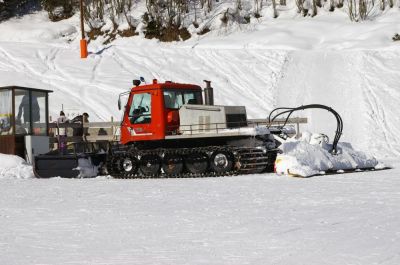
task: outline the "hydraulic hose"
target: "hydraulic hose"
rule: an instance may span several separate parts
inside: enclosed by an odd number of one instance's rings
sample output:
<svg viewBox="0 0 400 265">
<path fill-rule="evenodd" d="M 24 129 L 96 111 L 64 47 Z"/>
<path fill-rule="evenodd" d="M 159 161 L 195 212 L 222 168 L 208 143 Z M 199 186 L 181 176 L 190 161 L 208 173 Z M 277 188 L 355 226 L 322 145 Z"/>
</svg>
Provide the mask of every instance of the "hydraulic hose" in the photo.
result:
<svg viewBox="0 0 400 265">
<path fill-rule="evenodd" d="M 335 110 L 330 107 L 324 105 L 318 104 L 310 104 L 308 105 L 303 105 L 295 108 L 283 107 L 277 108 L 271 111 L 268 118 L 269 125 L 270 127 L 273 121 L 277 118 L 283 115 L 287 114 L 284 124 L 281 126 L 283 127 L 286 125 L 291 115 L 295 112 L 300 110 L 311 109 L 324 109 L 332 113 L 335 117 L 337 124 L 337 128 L 335 134 L 334 140 L 333 141 L 331 153 L 336 154 L 337 152 L 337 145 L 342 134 L 343 126 L 343 121 L 341 117 Z M 278 112 L 274 116 L 272 115 L 274 112 Z"/>
</svg>

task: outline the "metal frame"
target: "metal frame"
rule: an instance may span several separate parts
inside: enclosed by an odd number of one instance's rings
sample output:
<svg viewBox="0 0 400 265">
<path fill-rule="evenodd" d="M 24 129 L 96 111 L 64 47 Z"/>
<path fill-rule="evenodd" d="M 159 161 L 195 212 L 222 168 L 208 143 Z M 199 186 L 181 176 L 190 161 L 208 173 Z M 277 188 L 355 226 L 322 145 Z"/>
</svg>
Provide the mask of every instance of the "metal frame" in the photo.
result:
<svg viewBox="0 0 400 265">
<path fill-rule="evenodd" d="M 16 126 L 15 117 L 15 89 L 11 88 L 10 88 L 12 91 L 12 119 L 11 117 L 12 125 L 12 135 L 16 136 L 16 128 L 15 124 Z M 1 87 L 0 89 L 1 91 Z"/>
<path fill-rule="evenodd" d="M 179 131 L 182 133 L 183 131 L 187 132 L 183 134 L 169 134 L 165 136 L 165 139 L 178 139 L 193 138 L 214 137 L 229 136 L 246 135 L 250 134 L 244 129 L 253 128 L 257 126 L 270 125 L 267 119 L 249 119 L 247 122 L 247 126 L 242 126 L 234 128 L 227 128 L 225 123 L 219 123 L 203 124 L 203 125 L 213 125 L 217 127 L 204 130 L 199 130 L 189 129 Z M 100 135 L 92 134 L 88 136 L 67 136 L 67 142 L 71 143 L 94 142 L 98 142 L 111 141 L 109 142 L 119 141 L 119 135 L 117 132 L 121 122 L 117 121 L 113 121 L 111 122 L 93 122 L 81 124 L 75 123 L 64 123 L 66 124 L 49 123 L 49 129 L 57 131 L 60 128 L 81 128 L 79 127 L 88 128 L 111 128 L 113 133 L 108 135 Z M 287 124 L 295 124 L 297 128 L 296 132 L 298 137 L 299 129 L 299 124 L 307 124 L 307 118 L 290 118 Z M 270 128 L 271 132 L 275 132 L 275 129 L 280 127 L 284 122 L 284 120 L 275 120 Z M 57 136 L 50 136 L 50 143 L 57 143 Z M 191 124 L 186 127 L 194 126 L 198 126 L 202 124 Z M 229 122 L 232 123 L 236 123 L 240 124 L 244 122 Z M 217 125 L 222 125 L 226 127 L 223 128 Z"/>
<path fill-rule="evenodd" d="M 24 87 L 18 86 L 3 86 L 5 87 L 0 87 L 0 90 L 11 89 L 16 89 L 29 90 L 35 92 L 40 92 L 51 93 L 55 91 L 50 90 L 39 89 L 35 88 Z"/>
<path fill-rule="evenodd" d="M 46 134 L 48 137 L 49 121 L 49 98 L 48 94 L 53 92 L 52 90 L 48 90 L 33 88 L 17 86 L 7 86 L 3 87 L 0 87 L 0 91 L 3 90 L 11 90 L 12 92 L 12 116 L 10 120 L 12 129 L 12 135 L 17 136 L 16 131 L 16 122 L 15 118 L 16 114 L 15 109 L 15 90 L 21 90 L 28 91 L 28 93 L 30 100 L 32 97 L 32 93 L 34 92 L 45 93 L 45 103 L 46 107 L 45 112 Z M 34 123 L 30 122 L 30 132 L 23 135 L 33 135 L 33 124 Z M 32 104 L 31 100 L 29 101 L 29 105 L 30 111 L 32 108 Z M 32 121 L 32 112 L 31 110 L 29 114 L 30 118 L 30 121 Z"/>
<path fill-rule="evenodd" d="M 245 122 L 243 121 L 220 123 L 204 123 L 194 124 L 180 125 L 178 131 L 184 135 L 196 135 L 205 133 L 209 134 L 215 132 L 215 134 L 219 134 L 221 130 L 225 130 L 238 131 L 243 130 L 247 128 L 252 128 L 265 125 L 265 126 L 282 127 L 286 120 L 280 119 L 270 123 L 267 119 L 249 119 Z M 292 118 L 287 121 L 287 124 L 295 124 L 297 133 L 300 131 L 300 124 L 306 124 L 308 120 L 305 118 Z M 167 136 L 176 135 L 174 130 L 170 130 L 170 128 L 167 128 Z M 236 125 L 230 128 L 228 125 Z M 204 128 L 201 126 L 208 126 L 208 128 Z M 198 127 L 198 129 L 194 129 L 193 127 Z M 225 134 L 228 131 L 224 131 Z"/>
<path fill-rule="evenodd" d="M 0 135 L 1 143 L 1 150 L 10 154 L 19 155 L 23 157 L 22 145 L 24 142 L 24 137 L 27 135 L 34 135 L 33 128 L 33 123 L 31 122 L 29 128 L 30 132 L 26 134 L 17 134 L 16 121 L 16 104 L 15 100 L 16 94 L 16 89 L 28 92 L 27 93 L 31 100 L 32 96 L 32 93 L 38 92 L 44 94 L 45 100 L 45 111 L 46 115 L 45 119 L 46 123 L 45 128 L 46 129 L 45 134 L 47 137 L 49 132 L 48 128 L 49 116 L 49 103 L 48 94 L 54 92 L 50 90 L 39 89 L 19 86 L 3 86 L 5 87 L 0 87 L 0 91 L 8 90 L 11 91 L 11 111 L 10 124 L 12 132 L 8 135 Z M 32 122 L 32 117 L 33 113 L 30 111 L 30 119 Z M 30 105 L 30 109 L 32 108 L 32 103 L 30 99 L 29 103 Z"/>
</svg>

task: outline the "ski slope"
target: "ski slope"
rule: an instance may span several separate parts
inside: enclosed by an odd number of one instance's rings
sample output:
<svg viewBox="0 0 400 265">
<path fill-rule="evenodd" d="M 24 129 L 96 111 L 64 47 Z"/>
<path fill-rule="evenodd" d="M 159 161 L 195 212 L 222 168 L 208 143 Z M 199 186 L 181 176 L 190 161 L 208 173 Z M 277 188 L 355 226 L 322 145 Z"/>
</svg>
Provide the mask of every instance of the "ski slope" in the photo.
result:
<svg viewBox="0 0 400 265">
<path fill-rule="evenodd" d="M 291 53 L 290 61 L 279 86 L 278 99 L 278 106 L 297 106 L 312 103 L 324 104 L 333 107 L 342 116 L 344 123 L 343 139 L 362 149 L 367 150 L 378 156 L 398 156 L 400 151 L 400 141 L 398 137 L 400 130 L 399 122 L 400 116 L 399 110 L 395 107 L 400 96 L 399 84 L 400 80 L 400 73 L 398 69 L 398 61 L 400 57 L 400 51 L 304 51 Z M 318 112 L 314 111 L 306 115 L 311 119 L 308 127 L 309 131 L 322 132 L 332 137 L 336 128 L 336 124 L 333 116 L 326 112 Z"/>
<path fill-rule="evenodd" d="M 216 104 L 237 105 L 245 105 L 250 118 L 265 118 L 274 107 L 283 106 L 291 107 L 314 103 L 325 104 L 332 107 L 340 113 L 344 121 L 344 131 L 343 140 L 351 142 L 355 147 L 370 151 L 377 156 L 390 157 L 399 155 L 400 145 L 398 138 L 400 127 L 399 123 L 400 111 L 396 106 L 399 96 L 400 71 L 397 65 L 400 55 L 400 51 L 298 51 L 247 49 L 229 49 L 181 48 L 162 47 L 149 50 L 117 43 L 98 54 L 94 54 L 84 61 L 78 58 L 76 49 L 54 45 L 2 42 L 0 46 L 0 75 L 1 85 L 19 85 L 53 90 L 50 100 L 51 115 L 55 118 L 62 107 L 89 113 L 92 121 L 101 120 L 119 119 L 121 115 L 117 107 L 118 94 L 130 88 L 132 79 L 143 76 L 150 82 L 152 78 L 190 83 L 203 84 L 203 80 L 212 80 L 215 90 Z M 325 133 L 332 137 L 336 125 L 334 120 L 328 113 L 311 111 L 297 114 L 309 118 L 308 130 Z"/>
<path fill-rule="evenodd" d="M 21 85 L 52 89 L 56 92 L 51 95 L 50 107 L 52 115 L 56 115 L 61 108 L 61 104 L 72 107 L 77 107 L 82 111 L 86 110 L 94 120 L 110 120 L 110 116 L 119 117 L 117 105 L 118 94 L 131 88 L 133 79 L 144 76 L 150 83 L 154 77 L 162 81 L 169 80 L 203 85 L 203 79 L 212 80 L 215 87 L 216 100 L 220 104 L 235 104 L 248 105 L 248 111 L 250 116 L 256 117 L 260 114 L 265 116 L 274 104 L 274 93 L 279 77 L 279 72 L 285 60 L 285 52 L 273 52 L 253 50 L 214 50 L 179 48 L 155 48 L 150 51 L 143 48 L 132 47 L 121 44 L 114 44 L 99 54 L 93 54 L 84 62 L 76 56 L 77 50 L 63 47 L 45 46 L 38 44 L 0 43 L 0 55 L 4 64 L 0 68 L 2 84 L 12 84 L 16 82 Z M 237 94 L 241 95 L 241 101 L 237 100 Z M 269 62 L 260 65 L 261 61 Z"/>
<path fill-rule="evenodd" d="M 349 23 L 340 12 L 328 13 L 312 18 L 282 15 L 276 21 L 267 16 L 246 26 L 215 29 L 208 34 L 180 43 L 163 44 L 138 37 L 117 40 L 107 46 L 95 41 L 89 44 L 90 56 L 85 60 L 79 59 L 78 17 L 56 23 L 49 22 L 43 12 L 0 23 L 0 86 L 15 85 L 50 89 L 50 114 L 55 118 L 62 107 L 89 113 L 91 122 L 121 117 L 117 107 L 118 94 L 131 88 L 131 80 L 143 75 L 149 82 L 154 79 L 201 84 L 205 78 L 213 82 L 217 104 L 245 105 L 250 118 L 265 118 L 274 107 L 318 103 L 332 106 L 342 115 L 344 123 L 343 140 L 351 142 L 357 149 L 369 152 L 393 166 L 393 170 L 327 176 L 299 179 L 271 174 L 216 178 L 188 179 L 118 180 L 103 178 L 70 180 L 57 178 L 42 180 L 32 178 L 27 165 L 0 172 L 0 264 L 211 264 L 375 264 L 396 265 L 400 263 L 399 206 L 400 202 L 398 161 L 400 146 L 398 138 L 400 127 L 400 111 L 398 107 L 400 76 L 400 43 L 391 41 L 391 37 L 400 30 L 400 11 L 392 8 L 383 16 L 361 23 Z M 298 115 L 308 117 L 309 123 L 301 129 L 333 135 L 335 124 L 329 113 L 310 111 Z"/>
<path fill-rule="evenodd" d="M 280 106 L 292 107 L 312 103 L 325 104 L 334 108 L 342 115 L 344 122 L 344 133 L 342 140 L 350 142 L 358 149 L 371 152 L 375 156 L 388 158 L 399 155 L 400 110 L 396 107 L 399 94 L 400 70 L 398 66 L 400 55 L 400 43 L 391 41 L 392 34 L 400 31 L 398 10 L 393 9 L 373 21 L 354 23 L 347 21 L 340 12 L 318 16 L 314 19 L 281 17 L 277 20 L 270 21 L 265 18 L 259 22 L 238 29 L 234 27 L 215 30 L 204 36 L 195 36 L 186 42 L 163 44 L 153 40 L 144 40 L 141 36 L 125 39 L 118 39 L 109 45 L 104 45 L 97 41 L 89 43 L 89 56 L 85 61 L 79 58 L 78 16 L 56 23 L 49 22 L 44 12 L 0 23 L 0 85 L 19 85 L 53 90 L 50 100 L 50 113 L 55 119 L 62 107 L 78 112 L 89 112 L 92 121 L 118 119 L 121 115 L 116 104 L 119 93 L 129 90 L 133 79 L 143 76 L 149 83 L 154 78 L 202 85 L 204 80 L 211 80 L 215 90 L 216 104 L 245 105 L 249 118 L 265 118 L 273 108 Z M 309 124 L 303 128 L 315 132 L 322 132 L 332 137 L 335 127 L 334 120 L 325 113 L 312 111 L 298 114 L 309 118 Z M 39 23 L 42 27 L 33 27 Z"/>
</svg>

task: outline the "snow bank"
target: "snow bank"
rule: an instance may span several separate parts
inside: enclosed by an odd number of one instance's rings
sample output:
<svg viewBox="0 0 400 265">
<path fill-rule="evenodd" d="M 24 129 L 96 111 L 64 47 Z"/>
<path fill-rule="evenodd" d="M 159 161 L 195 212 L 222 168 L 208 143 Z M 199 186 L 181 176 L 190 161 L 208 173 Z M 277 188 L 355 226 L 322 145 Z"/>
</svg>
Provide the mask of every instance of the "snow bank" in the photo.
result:
<svg viewBox="0 0 400 265">
<path fill-rule="evenodd" d="M 307 135 L 300 140 L 295 140 L 284 143 L 279 147 L 283 153 L 278 155 L 275 166 L 277 174 L 285 174 L 306 177 L 319 174 L 325 174 L 326 171 L 337 171 L 372 168 L 378 167 L 378 162 L 374 157 L 360 151 L 354 150 L 350 143 L 342 142 L 338 144 L 338 152 L 335 156 L 329 152 L 332 146 L 322 141 L 316 141 L 316 140 L 320 134 L 314 134 L 310 136 L 306 134 Z"/>
<path fill-rule="evenodd" d="M 42 43 L 48 42 L 59 43 L 67 43 L 75 39 L 79 32 L 77 31 L 78 21 L 76 16 L 70 19 L 61 21 L 56 23 L 50 21 L 47 12 L 37 12 L 37 13 L 26 15 L 20 18 L 12 18 L 4 22 L 0 23 L 0 41 L 6 41 Z"/>
<path fill-rule="evenodd" d="M 0 179 L 3 178 L 22 178 L 20 179 L 33 178 L 34 176 L 32 166 L 28 164 L 25 160 L 17 156 L 12 155 L 8 155 L 0 153 Z"/>
</svg>

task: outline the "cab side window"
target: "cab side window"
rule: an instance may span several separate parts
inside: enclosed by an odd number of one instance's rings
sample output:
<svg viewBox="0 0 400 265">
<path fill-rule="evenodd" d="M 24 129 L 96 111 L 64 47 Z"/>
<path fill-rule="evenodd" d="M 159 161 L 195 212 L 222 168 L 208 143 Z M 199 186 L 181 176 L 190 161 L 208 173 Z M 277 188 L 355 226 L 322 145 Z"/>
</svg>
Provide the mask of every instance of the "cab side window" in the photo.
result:
<svg viewBox="0 0 400 265">
<path fill-rule="evenodd" d="M 199 92 L 184 92 L 183 94 L 184 100 L 184 104 L 192 104 L 197 105 L 197 104 L 201 105 L 202 103 L 201 97 L 201 93 Z"/>
<path fill-rule="evenodd" d="M 171 109 L 178 109 L 183 105 L 182 96 L 180 92 L 179 91 L 167 90 L 163 92 L 164 98 L 164 103 L 166 108 Z"/>
<path fill-rule="evenodd" d="M 151 123 L 151 94 L 149 93 L 142 93 L 140 94 L 135 94 L 133 98 L 133 99 L 129 113 L 129 118 L 132 124 L 146 124 Z"/>
<path fill-rule="evenodd" d="M 187 104 L 196 104 L 201 105 L 202 103 L 202 95 L 200 91 L 170 90 L 166 90 L 163 92 L 164 98 L 164 100 L 165 108 L 170 109 L 179 109 L 182 105 Z"/>
</svg>

